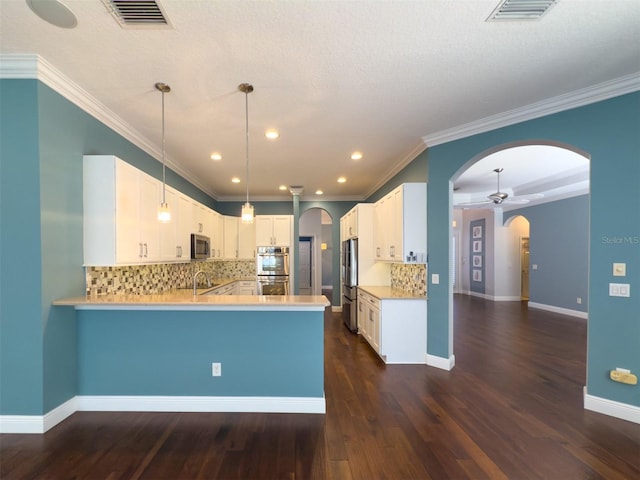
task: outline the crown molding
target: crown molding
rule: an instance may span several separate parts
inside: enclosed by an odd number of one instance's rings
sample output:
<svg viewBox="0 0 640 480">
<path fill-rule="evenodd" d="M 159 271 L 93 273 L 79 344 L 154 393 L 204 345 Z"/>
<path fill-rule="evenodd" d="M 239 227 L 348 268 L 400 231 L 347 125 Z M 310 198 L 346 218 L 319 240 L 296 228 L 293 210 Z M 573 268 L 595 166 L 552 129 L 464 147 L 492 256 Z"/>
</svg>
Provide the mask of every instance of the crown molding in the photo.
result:
<svg viewBox="0 0 640 480">
<path fill-rule="evenodd" d="M 361 202 L 367 198 L 365 197 L 357 195 L 353 196 L 343 195 L 316 195 L 313 193 L 306 194 L 300 194 L 300 202 L 319 202 L 334 201 L 357 202 Z M 281 195 L 276 195 L 250 196 L 250 202 L 292 202 L 293 197 L 290 193 L 285 196 Z M 235 196 L 220 196 L 216 201 L 223 202 L 246 202 L 246 196 Z"/>
<path fill-rule="evenodd" d="M 640 71 L 626 76 L 542 101 L 448 129 L 436 133 L 423 136 L 422 139 L 426 146 L 431 147 L 522 122 L 594 103 L 640 90 Z"/>
<path fill-rule="evenodd" d="M 421 141 L 413 148 L 402 157 L 400 158 L 398 162 L 393 165 L 391 169 L 387 171 L 385 175 L 380 178 L 365 194 L 364 199 L 368 198 L 383 186 L 396 175 L 419 155 L 426 150 L 427 144 Z"/>
<path fill-rule="evenodd" d="M 162 164 L 162 151 L 160 147 L 145 137 L 80 86 L 65 75 L 40 55 L 34 54 L 0 54 L 0 79 L 35 79 L 40 81 L 72 103 L 107 126 L 157 160 Z M 166 166 L 215 199 L 216 193 L 210 187 L 204 184 L 194 175 L 169 158 L 165 157 Z"/>
</svg>

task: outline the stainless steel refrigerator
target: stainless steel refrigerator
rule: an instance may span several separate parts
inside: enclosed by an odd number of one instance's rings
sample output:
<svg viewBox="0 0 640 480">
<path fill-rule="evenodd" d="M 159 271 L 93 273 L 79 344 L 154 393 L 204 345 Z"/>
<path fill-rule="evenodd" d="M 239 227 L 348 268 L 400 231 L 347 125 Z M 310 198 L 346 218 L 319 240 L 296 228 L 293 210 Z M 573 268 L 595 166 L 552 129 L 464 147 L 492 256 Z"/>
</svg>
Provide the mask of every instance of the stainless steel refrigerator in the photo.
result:
<svg viewBox="0 0 640 480">
<path fill-rule="evenodd" d="M 357 238 L 342 241 L 342 260 L 341 264 L 342 284 L 342 317 L 345 324 L 353 333 L 357 332 L 357 295 L 358 273 L 358 242 Z"/>
</svg>

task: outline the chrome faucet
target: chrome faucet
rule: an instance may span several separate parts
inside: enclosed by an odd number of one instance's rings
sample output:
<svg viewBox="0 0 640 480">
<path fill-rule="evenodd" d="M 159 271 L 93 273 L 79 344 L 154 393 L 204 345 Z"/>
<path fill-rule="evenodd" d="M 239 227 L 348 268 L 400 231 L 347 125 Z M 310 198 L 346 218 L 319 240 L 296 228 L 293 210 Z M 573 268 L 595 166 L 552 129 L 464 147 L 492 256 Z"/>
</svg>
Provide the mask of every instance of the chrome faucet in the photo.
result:
<svg viewBox="0 0 640 480">
<path fill-rule="evenodd" d="M 193 280 L 193 296 L 197 295 L 197 278 L 199 274 L 204 274 L 207 281 L 207 286 L 211 288 L 211 281 L 209 276 L 208 273 L 202 270 L 198 270 L 194 275 Z"/>
</svg>

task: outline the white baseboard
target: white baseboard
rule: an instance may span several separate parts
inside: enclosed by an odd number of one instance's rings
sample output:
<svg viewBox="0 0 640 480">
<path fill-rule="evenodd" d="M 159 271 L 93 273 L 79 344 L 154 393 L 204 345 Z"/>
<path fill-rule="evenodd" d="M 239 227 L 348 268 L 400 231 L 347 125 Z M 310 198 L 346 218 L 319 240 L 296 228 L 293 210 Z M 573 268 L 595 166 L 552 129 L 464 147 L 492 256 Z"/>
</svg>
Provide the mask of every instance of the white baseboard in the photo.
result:
<svg viewBox="0 0 640 480">
<path fill-rule="evenodd" d="M 315 413 L 322 414 L 326 413 L 325 397 L 220 397 L 180 396 L 78 396 L 78 411 L 128 411 L 179 412 L 240 412 L 263 413 Z"/>
<path fill-rule="evenodd" d="M 326 414 L 326 403 L 324 397 L 244 397 L 155 396 L 77 396 L 42 416 L 34 415 L 0 415 L 0 433 L 31 433 L 40 434 L 44 433 L 77 411 L 125 411 L 148 412 L 234 412 L 267 413 L 303 413 Z"/>
<path fill-rule="evenodd" d="M 455 365 L 455 355 L 451 355 L 448 359 L 443 357 L 433 356 L 435 355 L 426 354 L 425 358 L 425 362 L 427 365 L 449 371 L 452 370 Z"/>
<path fill-rule="evenodd" d="M 77 411 L 76 396 L 44 415 L 0 415 L 0 433 L 31 433 L 40 434 L 44 433 L 58 424 Z"/>
<path fill-rule="evenodd" d="M 529 301 L 528 304 L 529 307 L 553 312 L 576 317 L 584 319 L 588 319 L 588 312 L 584 312 L 550 305 L 542 304 L 534 302 Z"/>
<path fill-rule="evenodd" d="M 492 296 L 491 299 L 498 302 L 505 301 L 522 301 L 522 300 L 521 296 L 517 295 L 519 296 Z"/>
<path fill-rule="evenodd" d="M 342 307 L 340 306 L 332 306 L 331 309 L 332 307 L 332 312 L 342 312 Z"/>
<path fill-rule="evenodd" d="M 635 423 L 640 424 L 640 407 L 622 403 L 594 396 L 587 394 L 587 388 L 584 386 L 584 409 L 596 412 Z"/>
</svg>

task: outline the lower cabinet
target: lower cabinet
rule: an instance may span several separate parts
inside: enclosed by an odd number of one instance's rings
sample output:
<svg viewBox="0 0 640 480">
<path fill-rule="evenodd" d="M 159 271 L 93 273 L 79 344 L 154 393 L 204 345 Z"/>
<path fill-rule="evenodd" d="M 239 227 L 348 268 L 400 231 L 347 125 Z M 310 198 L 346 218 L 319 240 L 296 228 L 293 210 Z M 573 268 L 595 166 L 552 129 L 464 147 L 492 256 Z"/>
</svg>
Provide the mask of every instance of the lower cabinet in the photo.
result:
<svg viewBox="0 0 640 480">
<path fill-rule="evenodd" d="M 426 299 L 380 299 L 359 288 L 358 290 L 358 326 L 359 332 L 382 359 L 386 364 L 426 364 L 426 339 L 427 333 L 426 324 L 427 320 Z"/>
<path fill-rule="evenodd" d="M 256 281 L 235 281 L 234 293 L 237 295 L 256 295 Z"/>
</svg>

